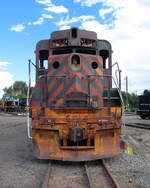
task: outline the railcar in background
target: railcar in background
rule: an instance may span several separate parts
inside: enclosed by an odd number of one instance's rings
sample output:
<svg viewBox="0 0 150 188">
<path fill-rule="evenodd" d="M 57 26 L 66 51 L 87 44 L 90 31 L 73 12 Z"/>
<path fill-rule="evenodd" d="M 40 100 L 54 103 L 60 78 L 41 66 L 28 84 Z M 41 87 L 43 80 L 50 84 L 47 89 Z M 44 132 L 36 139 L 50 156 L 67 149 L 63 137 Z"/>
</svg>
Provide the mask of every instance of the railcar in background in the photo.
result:
<svg viewBox="0 0 150 188">
<path fill-rule="evenodd" d="M 17 112 L 18 111 L 18 107 L 19 103 L 18 99 L 15 99 L 11 97 L 4 97 L 2 100 L 2 105 L 3 103 L 2 108 L 1 110 L 5 112 Z"/>
<path fill-rule="evenodd" d="M 26 112 L 27 98 L 19 98 L 19 101 L 18 112 Z"/>
<path fill-rule="evenodd" d="M 143 95 L 140 95 L 139 98 L 139 111 L 138 109 L 137 113 L 142 119 L 150 118 L 150 90 L 144 90 Z"/>
<path fill-rule="evenodd" d="M 26 110 L 26 103 L 27 99 L 25 98 L 14 99 L 14 98 L 5 97 L 1 100 L 0 101 L 0 110 L 6 112 L 25 112 Z"/>
<path fill-rule="evenodd" d="M 6 112 L 15 112 L 17 109 L 18 105 L 18 101 L 12 100 L 8 100 L 10 101 L 5 101 L 5 105 L 4 110 Z"/>
<path fill-rule="evenodd" d="M 4 111 L 5 103 L 5 102 L 2 98 L 0 101 L 0 111 Z"/>
<path fill-rule="evenodd" d="M 28 135 L 32 140 L 32 150 L 35 157 L 42 159 L 49 159 L 71 161 L 85 161 L 111 157 L 122 153 L 121 146 L 121 121 L 122 111 L 120 90 L 116 86 L 112 87 L 113 78 L 112 75 L 112 50 L 111 45 L 108 41 L 97 39 L 97 34 L 94 32 L 82 30 L 76 28 L 72 28 L 67 30 L 52 32 L 51 34 L 51 38 L 47 40 L 42 40 L 37 43 L 35 52 L 36 56 L 36 81 L 35 86 L 32 91 L 28 90 L 28 100 L 30 111 L 30 116 L 32 119 L 32 125 L 30 125 L 29 116 L 28 119 Z M 30 70 L 31 61 L 29 61 L 29 74 Z M 31 80 L 29 77 L 29 87 Z"/>
</svg>

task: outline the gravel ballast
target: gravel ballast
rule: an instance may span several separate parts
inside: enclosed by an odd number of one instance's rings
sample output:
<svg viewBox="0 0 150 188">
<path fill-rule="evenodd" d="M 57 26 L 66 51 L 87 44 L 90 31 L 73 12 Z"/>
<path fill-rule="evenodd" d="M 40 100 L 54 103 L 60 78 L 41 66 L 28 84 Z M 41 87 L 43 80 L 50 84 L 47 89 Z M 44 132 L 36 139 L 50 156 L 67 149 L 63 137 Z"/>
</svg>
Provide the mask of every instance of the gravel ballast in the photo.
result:
<svg viewBox="0 0 150 188">
<path fill-rule="evenodd" d="M 132 149 L 134 153 L 130 155 L 126 152 L 119 156 L 115 157 L 114 158 L 105 160 L 109 168 L 113 174 L 116 179 L 116 180 L 120 182 L 120 187 L 125 187 L 125 185 L 135 185 L 132 187 L 150 188 L 150 131 L 141 129 L 135 128 L 126 127 L 126 135 L 124 139 Z M 142 120 L 139 116 L 135 115 L 127 115 L 125 119 L 126 123 L 137 123 L 146 124 L 150 126 L 150 120 Z"/>
<path fill-rule="evenodd" d="M 37 188 L 41 186 L 47 167 L 47 161 L 38 160 L 32 157 L 30 151 L 29 153 L 28 144 L 29 144 L 26 133 L 26 117 L 6 115 L 0 115 L 0 170 L 0 188 Z"/>
<path fill-rule="evenodd" d="M 47 171 L 48 161 L 35 159 L 31 154 L 28 146 L 30 141 L 27 139 L 26 130 L 26 117 L 0 114 L 0 188 L 40 188 L 43 182 L 46 171 Z M 122 155 L 109 159 L 105 160 L 107 165 L 118 182 L 120 182 L 121 188 L 124 188 L 127 184 L 134 185 L 134 187 L 150 188 L 150 131 L 130 127 L 126 127 L 126 134 L 125 139 L 129 145 L 133 150 L 133 154 L 131 155 L 124 153 Z M 131 123 L 145 123 L 150 125 L 150 120 L 143 120 L 138 116 L 134 115 L 126 116 L 126 122 Z M 57 168 L 55 172 L 57 173 Z M 59 170 L 58 173 L 59 176 Z"/>
</svg>

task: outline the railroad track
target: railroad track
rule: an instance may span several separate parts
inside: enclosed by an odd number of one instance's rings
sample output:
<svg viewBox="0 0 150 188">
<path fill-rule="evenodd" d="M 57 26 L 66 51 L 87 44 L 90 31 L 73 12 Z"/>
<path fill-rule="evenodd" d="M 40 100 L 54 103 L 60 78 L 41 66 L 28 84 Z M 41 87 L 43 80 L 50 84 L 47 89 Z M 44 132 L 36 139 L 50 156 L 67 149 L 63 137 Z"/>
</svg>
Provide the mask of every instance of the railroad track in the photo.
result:
<svg viewBox="0 0 150 188">
<path fill-rule="evenodd" d="M 17 112 L 0 112 L 0 116 L 21 116 L 25 117 L 26 115 L 26 113 L 19 112 L 21 113 Z"/>
<path fill-rule="evenodd" d="M 125 126 L 136 128 L 143 129 L 150 130 L 150 125 L 146 124 L 136 123 L 132 124 L 125 124 Z"/>
<path fill-rule="evenodd" d="M 111 175 L 106 166 L 103 160 L 98 161 L 89 162 L 81 163 L 70 163 L 53 161 L 49 163 L 48 169 L 43 183 L 42 188 L 119 188 L 118 184 L 116 182 Z"/>
</svg>

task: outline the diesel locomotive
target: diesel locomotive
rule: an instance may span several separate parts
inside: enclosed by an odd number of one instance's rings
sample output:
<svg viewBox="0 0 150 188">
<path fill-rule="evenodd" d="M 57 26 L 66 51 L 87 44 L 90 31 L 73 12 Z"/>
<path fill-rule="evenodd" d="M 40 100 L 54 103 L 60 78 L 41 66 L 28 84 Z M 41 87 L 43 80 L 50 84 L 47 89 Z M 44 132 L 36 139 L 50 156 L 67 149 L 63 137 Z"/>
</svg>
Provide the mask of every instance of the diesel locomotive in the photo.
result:
<svg viewBox="0 0 150 188">
<path fill-rule="evenodd" d="M 120 90 L 117 88 L 117 84 L 113 88 L 112 65 L 112 51 L 111 44 L 106 40 L 98 40 L 96 32 L 82 30 L 75 28 L 67 29 L 67 30 L 52 32 L 49 40 L 42 40 L 37 43 L 35 52 L 36 58 L 35 71 L 36 69 L 36 82 L 34 88 L 28 90 L 28 103 L 29 107 L 28 126 L 28 135 L 31 139 L 31 147 L 34 156 L 41 159 L 49 159 L 69 161 L 85 161 L 111 157 L 122 153 L 121 144 L 121 118 L 122 114 Z M 30 74 L 31 59 L 29 62 L 29 72 Z M 29 115 L 31 118 L 32 123 L 30 122 Z M 29 87 L 30 85 L 30 79 L 29 77 Z"/>
</svg>

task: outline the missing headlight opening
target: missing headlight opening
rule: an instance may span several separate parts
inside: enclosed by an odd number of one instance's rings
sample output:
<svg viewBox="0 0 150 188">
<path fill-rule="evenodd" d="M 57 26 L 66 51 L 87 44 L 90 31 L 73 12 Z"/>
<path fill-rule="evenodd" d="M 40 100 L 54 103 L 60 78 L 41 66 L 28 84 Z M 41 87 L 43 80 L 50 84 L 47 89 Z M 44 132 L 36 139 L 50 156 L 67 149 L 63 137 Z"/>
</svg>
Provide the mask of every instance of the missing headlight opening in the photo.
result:
<svg viewBox="0 0 150 188">
<path fill-rule="evenodd" d="M 71 67 L 73 71 L 79 71 L 80 69 L 80 57 L 77 55 L 73 55 L 71 59 Z"/>
</svg>

